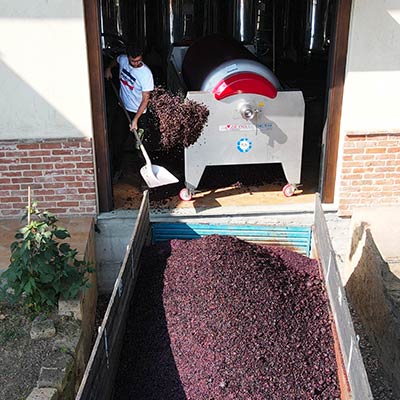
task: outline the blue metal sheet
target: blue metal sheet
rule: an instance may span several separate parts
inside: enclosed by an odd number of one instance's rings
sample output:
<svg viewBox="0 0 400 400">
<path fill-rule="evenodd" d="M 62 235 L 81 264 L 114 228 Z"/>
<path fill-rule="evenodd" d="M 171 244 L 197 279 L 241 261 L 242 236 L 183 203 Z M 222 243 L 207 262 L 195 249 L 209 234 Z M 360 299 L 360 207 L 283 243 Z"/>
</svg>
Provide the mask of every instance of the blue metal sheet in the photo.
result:
<svg viewBox="0 0 400 400">
<path fill-rule="evenodd" d="M 214 234 L 223 235 L 229 235 L 251 242 L 263 244 L 288 247 L 302 254 L 309 256 L 311 247 L 311 241 L 312 231 L 310 226 L 277 226 L 255 225 L 235 225 L 172 223 L 152 223 L 152 239 L 154 243 L 174 239 L 179 239 L 188 240 Z"/>
</svg>

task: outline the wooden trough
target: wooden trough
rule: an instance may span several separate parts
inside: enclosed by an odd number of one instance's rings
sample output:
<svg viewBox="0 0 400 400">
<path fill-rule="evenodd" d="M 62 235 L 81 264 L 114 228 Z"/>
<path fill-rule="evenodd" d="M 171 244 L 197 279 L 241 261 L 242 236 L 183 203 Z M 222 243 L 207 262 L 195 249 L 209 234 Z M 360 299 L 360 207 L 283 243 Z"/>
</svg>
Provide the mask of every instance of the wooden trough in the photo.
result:
<svg viewBox="0 0 400 400">
<path fill-rule="evenodd" d="M 76 397 L 79 400 L 101 400 L 111 399 L 116 374 L 126 325 L 126 319 L 138 274 L 139 260 L 144 244 L 151 239 L 152 227 L 150 222 L 149 193 L 145 191 L 134 229 L 130 239 L 122 265 L 115 283 L 109 303 L 86 369 Z M 324 278 L 333 318 L 333 330 L 339 382 L 341 390 L 341 400 L 355 399 L 364 400 L 373 399 L 355 333 L 344 289 L 342 285 L 336 262 L 336 256 L 332 246 L 320 199 L 317 193 L 316 198 L 314 217 L 314 223 L 312 227 L 312 250 L 313 256 L 319 260 L 321 271 Z M 301 247 L 306 250 L 309 246 L 304 241 L 308 233 L 301 232 Z M 166 231 L 162 229 L 162 239 L 169 240 L 171 227 Z M 190 234 L 201 235 L 195 228 Z M 227 234 L 232 234 L 233 230 L 229 229 Z M 216 233 L 212 228 L 210 234 Z"/>
</svg>

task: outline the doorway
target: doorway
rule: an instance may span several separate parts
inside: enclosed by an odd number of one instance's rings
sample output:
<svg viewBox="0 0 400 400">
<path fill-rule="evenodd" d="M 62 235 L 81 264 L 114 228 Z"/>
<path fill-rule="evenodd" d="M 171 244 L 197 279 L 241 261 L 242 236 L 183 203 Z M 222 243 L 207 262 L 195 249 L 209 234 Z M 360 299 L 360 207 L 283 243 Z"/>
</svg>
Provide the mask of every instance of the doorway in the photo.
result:
<svg viewBox="0 0 400 400">
<path fill-rule="evenodd" d="M 221 20 L 220 9 L 226 7 L 225 1 L 212 2 L 180 1 L 173 2 L 177 13 L 184 24 L 173 26 L 167 24 L 162 2 L 157 0 L 130 2 L 103 0 L 93 5 L 85 1 L 87 35 L 98 40 L 88 40 L 92 93 L 92 98 L 100 99 L 94 119 L 100 128 L 95 130 L 96 160 L 98 167 L 98 179 L 100 210 L 107 211 L 117 208 L 136 208 L 135 194 L 139 200 L 143 187 L 137 172 L 141 159 L 130 157 L 129 152 L 135 152 L 135 141 L 127 144 L 128 167 L 125 178 L 113 185 L 109 162 L 107 136 L 109 121 L 107 106 L 114 100 L 107 100 L 107 90 L 101 77 L 103 69 L 103 55 L 101 50 L 110 44 L 105 41 L 105 34 L 129 40 L 133 37 L 141 39 L 146 48 L 145 60 L 150 64 L 157 83 L 166 83 L 166 72 L 162 61 L 168 56 L 169 46 L 180 41 L 188 44 L 197 36 L 224 29 L 246 40 L 246 32 L 256 32 L 251 39 L 258 57 L 264 65 L 268 66 L 286 86 L 301 89 L 306 103 L 306 114 L 303 146 L 302 181 L 307 193 L 322 192 L 324 202 L 333 202 L 338 144 L 340 114 L 344 75 L 351 0 L 324 1 L 280 2 L 269 0 L 257 2 L 228 2 L 247 5 L 241 21 L 234 6 Z M 207 193 L 218 193 L 217 187 L 209 179 L 216 176 L 227 177 L 236 182 L 228 182 L 231 186 L 238 182 L 240 187 L 236 191 L 254 191 L 253 181 L 246 188 L 246 179 L 255 175 L 251 168 L 236 167 L 235 171 L 207 170 L 202 183 Z M 180 187 L 165 187 L 164 193 L 155 190 L 153 196 L 159 206 L 167 202 L 172 207 L 176 206 L 178 200 L 169 201 L 178 192 Z M 165 162 L 174 169 L 180 165 L 182 155 L 179 151 L 171 155 L 159 154 L 155 155 L 157 163 Z M 278 166 L 272 175 L 279 182 L 281 172 Z M 326 125 L 326 138 L 323 138 L 324 125 Z M 237 31 L 238 24 L 243 28 Z M 273 180 L 266 185 L 275 184 Z"/>
</svg>

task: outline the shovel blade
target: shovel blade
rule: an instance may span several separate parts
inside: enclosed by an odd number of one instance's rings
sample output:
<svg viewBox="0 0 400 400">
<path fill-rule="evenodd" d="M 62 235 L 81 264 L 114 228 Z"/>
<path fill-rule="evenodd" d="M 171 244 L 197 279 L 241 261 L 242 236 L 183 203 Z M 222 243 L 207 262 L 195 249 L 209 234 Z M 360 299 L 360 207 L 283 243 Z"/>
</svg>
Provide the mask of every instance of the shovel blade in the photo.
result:
<svg viewBox="0 0 400 400">
<path fill-rule="evenodd" d="M 177 178 L 165 168 L 157 165 L 152 164 L 150 169 L 150 166 L 146 165 L 141 168 L 140 172 L 142 176 L 149 188 L 157 187 L 175 183 L 180 182 Z"/>
</svg>

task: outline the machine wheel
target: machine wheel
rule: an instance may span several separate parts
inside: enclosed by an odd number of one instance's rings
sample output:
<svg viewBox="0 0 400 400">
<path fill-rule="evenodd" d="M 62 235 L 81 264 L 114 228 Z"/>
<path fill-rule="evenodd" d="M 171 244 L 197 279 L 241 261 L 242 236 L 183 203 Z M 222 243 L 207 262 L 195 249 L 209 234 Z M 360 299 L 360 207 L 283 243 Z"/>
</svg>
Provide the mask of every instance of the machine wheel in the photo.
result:
<svg viewBox="0 0 400 400">
<path fill-rule="evenodd" d="M 179 198 L 183 201 L 188 201 L 192 200 L 192 195 L 188 189 L 187 188 L 183 188 L 179 193 Z"/>
<path fill-rule="evenodd" d="M 283 187 L 282 191 L 285 197 L 291 197 L 295 193 L 296 187 L 296 186 L 289 183 Z"/>
</svg>

